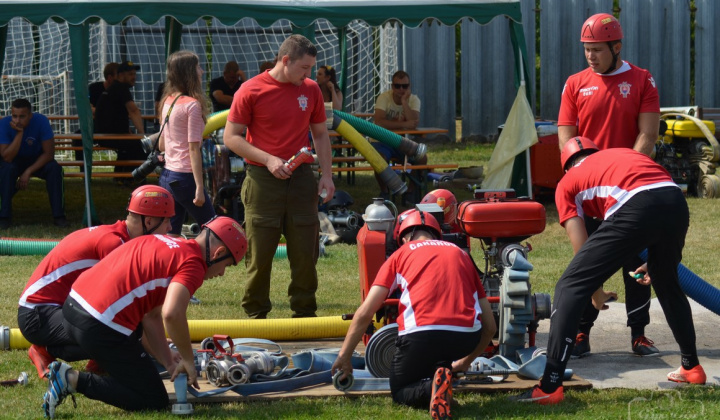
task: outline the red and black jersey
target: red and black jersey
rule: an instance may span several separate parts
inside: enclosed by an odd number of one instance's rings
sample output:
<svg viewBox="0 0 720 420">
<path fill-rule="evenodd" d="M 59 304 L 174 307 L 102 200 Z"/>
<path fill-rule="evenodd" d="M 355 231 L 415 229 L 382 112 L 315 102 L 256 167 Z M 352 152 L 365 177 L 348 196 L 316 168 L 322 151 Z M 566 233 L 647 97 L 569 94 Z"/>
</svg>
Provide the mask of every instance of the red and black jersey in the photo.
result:
<svg viewBox="0 0 720 420">
<path fill-rule="evenodd" d="M 81 273 L 96 264 L 112 251 L 130 239 L 125 221 L 119 221 L 112 225 L 102 225 L 79 230 L 68 235 L 53 248 L 37 267 L 26 285 L 19 301 L 19 305 L 31 309 L 37 305 L 52 305 L 61 306 L 65 301 L 73 284 Z"/>
<path fill-rule="evenodd" d="M 482 326 L 479 300 L 486 296 L 480 279 L 474 264 L 466 253 L 454 244 L 438 240 L 410 241 L 393 253 L 380 269 L 373 284 L 389 288 L 389 297 L 396 289 L 400 289 L 400 298 L 398 323 L 400 335 L 429 330 L 446 330 L 464 332 L 478 331 Z"/>
<path fill-rule="evenodd" d="M 651 189 L 669 186 L 679 187 L 675 184 L 667 171 L 649 157 L 632 149 L 617 148 L 599 151 L 588 156 L 580 163 L 570 169 L 560 181 L 556 190 L 555 198 L 561 226 L 570 218 L 589 216 L 605 220 L 637 193 Z"/>
<path fill-rule="evenodd" d="M 202 285 L 207 269 L 207 265 L 196 241 L 162 235 L 146 235 L 131 241 L 119 248 L 79 277 L 73 286 L 69 295 L 76 301 L 92 316 L 99 321 L 122 334 L 129 335 L 140 325 L 144 316 L 155 308 L 163 305 L 169 283 L 179 283 L 186 287 L 191 295 Z"/>
<path fill-rule="evenodd" d="M 590 138 L 601 150 L 620 147 L 633 148 L 639 132 L 638 117 L 639 113 L 660 113 L 658 89 L 652 76 L 648 71 L 623 61 L 622 67 L 612 74 L 606 75 L 598 74 L 588 68 L 569 77 L 564 86 L 558 120 L 558 126 L 578 126 L 577 135 Z"/>
</svg>

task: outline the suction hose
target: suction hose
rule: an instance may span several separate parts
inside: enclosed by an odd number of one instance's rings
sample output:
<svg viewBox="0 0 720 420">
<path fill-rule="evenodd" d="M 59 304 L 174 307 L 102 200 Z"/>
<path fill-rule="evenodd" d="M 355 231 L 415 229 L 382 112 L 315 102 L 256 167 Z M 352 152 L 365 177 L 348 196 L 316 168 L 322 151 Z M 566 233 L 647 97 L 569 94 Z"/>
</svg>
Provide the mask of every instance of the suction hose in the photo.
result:
<svg viewBox="0 0 720 420">
<path fill-rule="evenodd" d="M 188 320 L 190 337 L 193 342 L 200 342 L 206 338 L 217 334 L 228 335 L 232 337 L 263 339 L 277 341 L 292 341 L 344 337 L 347 332 L 351 322 L 343 320 L 341 316 L 327 316 L 327 317 L 280 319 L 265 319 L 259 320 L 253 319 L 231 320 Z M 19 349 L 27 349 L 31 345 L 23 336 L 19 329 L 0 325 L 0 350 Z M 381 329 L 382 323 L 375 323 L 375 329 Z"/>
<path fill-rule="evenodd" d="M 21 349 L 25 349 L 29 348 L 31 344 L 26 340 L 18 328 L 12 328 L 5 326 L 0 326 L 0 350 Z"/>
<path fill-rule="evenodd" d="M 334 114 L 333 123 L 333 128 L 349 142 L 361 154 L 362 154 L 374 170 L 385 183 L 393 194 L 401 194 L 407 191 L 407 187 L 397 174 L 388 165 L 383 158 L 358 131 L 353 128 L 350 124 L 343 120 L 338 116 Z"/>
<path fill-rule="evenodd" d="M 369 136 L 384 143 L 396 149 L 402 153 L 416 160 L 425 156 L 427 149 L 427 145 L 418 143 L 384 128 L 360 118 L 354 116 L 334 109 L 333 113 L 349 124 L 359 132 L 364 135 Z"/>
<path fill-rule="evenodd" d="M 26 239 L 0 239 L 0 255 L 7 256 L 47 255 L 60 241 L 54 240 Z M 274 258 L 280 259 L 287 258 L 287 250 L 285 244 L 278 244 Z"/>
<path fill-rule="evenodd" d="M 226 124 L 226 120 L 230 110 L 225 110 L 217 112 L 213 113 L 208 116 L 207 122 L 202 135 L 204 139 L 205 138 L 215 131 L 221 128 L 224 128 Z"/>
<path fill-rule="evenodd" d="M 709 310 L 720 315 L 720 291 L 716 288 L 702 279 L 682 264 L 680 263 L 677 270 L 680 285 L 685 294 Z M 647 250 L 643 250 L 639 256 L 643 261 L 647 262 Z"/>
<path fill-rule="evenodd" d="M 285 341 L 344 337 L 350 325 L 350 321 L 344 321 L 341 316 L 330 316 L 326 317 L 282 319 L 253 319 L 231 320 L 188 320 L 191 341 L 199 341 L 217 334 L 228 335 L 232 337 L 248 337 L 259 338 L 276 341 Z"/>
<path fill-rule="evenodd" d="M 45 255 L 51 251 L 60 241 L 54 240 L 26 239 L 16 238 L 18 239 L 0 239 L 0 255 Z"/>
</svg>

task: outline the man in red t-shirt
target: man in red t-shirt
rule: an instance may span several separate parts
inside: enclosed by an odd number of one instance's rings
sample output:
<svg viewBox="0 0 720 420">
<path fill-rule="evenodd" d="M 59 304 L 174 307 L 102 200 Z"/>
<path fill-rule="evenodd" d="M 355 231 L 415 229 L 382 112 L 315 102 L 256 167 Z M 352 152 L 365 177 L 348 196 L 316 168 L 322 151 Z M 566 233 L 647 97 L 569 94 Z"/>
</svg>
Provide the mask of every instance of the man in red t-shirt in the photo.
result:
<svg viewBox="0 0 720 420">
<path fill-rule="evenodd" d="M 466 372 L 472 361 L 486 349 L 496 330 L 493 314 L 475 266 L 467 253 L 452 243 L 441 241 L 441 226 L 430 213 L 411 210 L 398 217 L 399 229 L 395 238 L 401 246 L 381 267 L 365 300 L 355 313 L 344 343 L 332 368 L 333 373 L 342 372 L 341 381 L 352 373 L 351 356 L 357 344 L 386 298 L 396 291 L 400 292 L 398 321 L 398 337 L 391 367 L 390 384 L 393 400 L 397 403 L 415 407 L 430 407 L 432 418 L 449 418 L 450 412 L 452 372 Z"/>
<path fill-rule="evenodd" d="M 237 221 L 227 217 L 217 217 L 206 223 L 198 237 L 190 240 L 162 235 L 146 235 L 119 247 L 104 259 L 80 275 L 73 285 L 69 295 L 63 306 L 64 326 L 70 336 L 109 376 L 102 376 L 74 370 L 65 363 L 53 362 L 49 367 L 49 385 L 43 404 L 46 416 L 53 418 L 56 407 L 69 395 L 78 392 L 88 397 L 127 410 L 161 410 L 167 407 L 168 395 L 151 355 L 170 372 L 172 381 L 181 373 L 187 373 L 188 383 L 198 388 L 197 377 L 186 314 L 190 298 L 206 279 L 224 275 L 226 267 L 237 264 L 243 257 L 247 248 L 244 232 Z M 166 340 L 166 331 L 178 351 L 171 351 Z"/>
<path fill-rule="evenodd" d="M 569 77 L 563 90 L 558 122 L 559 145 L 561 150 L 568 140 L 576 136 L 589 137 L 602 150 L 613 148 L 630 148 L 650 156 L 658 135 L 660 110 L 658 91 L 652 75 L 647 71 L 622 60 L 620 56 L 623 36 L 621 26 L 615 17 L 604 12 L 589 17 L 582 27 L 580 41 L 583 42 L 588 68 Z M 649 288 L 641 287 L 627 273 L 642 262 L 634 256 L 624 266 L 622 271 L 626 293 L 627 324 L 631 329 L 631 344 L 633 352 L 640 356 L 654 356 L 660 354 L 651 341 L 644 336 L 644 328 L 650 323 L 649 306 L 651 297 Z M 580 323 L 574 357 L 582 357 L 590 354 L 589 333 L 600 312 L 592 305 L 588 305 Z M 600 221 L 586 217 L 586 229 L 590 235 L 597 229 Z"/>
<path fill-rule="evenodd" d="M 638 276 L 636 282 L 646 288 L 651 282 L 681 352 L 681 367 L 668 374 L 668 379 L 677 382 L 705 384 L 706 375 L 698 359 L 695 333 L 690 305 L 679 283 L 677 269 L 682 257 L 682 252 L 689 223 L 689 211 L 683 194 L 665 169 L 644 154 L 625 148 L 618 148 L 599 151 L 592 141 L 584 137 L 575 137 L 566 143 L 560 158 L 566 172 L 555 191 L 560 225 L 564 226 L 576 253 L 566 270 L 556 284 L 548 343 L 547 362 L 541 383 L 515 400 L 543 404 L 556 404 L 563 400 L 562 377 L 572 352 L 580 315 L 593 294 L 603 295 L 601 287 L 627 260 L 627 255 L 637 255 L 647 248 L 647 263 L 633 269 Z M 587 236 L 583 216 L 590 216 L 602 219 L 600 226 L 594 234 Z"/>
<path fill-rule="evenodd" d="M 80 348 L 76 346 L 63 327 L 62 307 L 70 291 L 71 287 L 80 274 L 96 264 L 116 248 L 128 241 L 139 236 L 156 233 L 165 235 L 171 228 L 169 221 L 174 214 L 174 201 L 171 194 L 164 188 L 152 185 L 138 187 L 131 194 L 127 208 L 128 212 L 127 219 L 114 224 L 97 226 L 79 230 L 70 234 L 58 243 L 38 265 L 25 287 L 19 300 L 18 313 L 18 323 L 20 331 L 27 340 L 32 343 L 28 353 L 36 368 L 40 377 L 45 377 L 47 366 L 56 358 L 71 361 L 87 359 L 86 353 Z"/>
<path fill-rule="evenodd" d="M 273 307 L 269 297 L 271 271 L 274 257 L 281 235 L 285 235 L 292 276 L 288 290 L 293 317 L 314 317 L 317 309 L 316 299 L 317 281 L 316 263 L 319 255 L 318 195 L 326 202 L 333 197 L 335 189 L 332 179 L 331 152 L 322 93 L 317 83 L 309 78 L 316 61 L 317 49 L 308 39 L 300 35 L 291 35 L 280 47 L 275 67 L 243 83 L 235 95 L 227 119 L 224 142 L 230 149 L 247 160 L 246 177 L 243 183 L 241 196 L 245 209 L 245 223 L 249 250 L 246 265 L 248 279 L 242 305 L 249 318 L 266 318 Z M 318 182 L 309 164 L 302 164 L 292 172 L 284 163 L 308 144 L 308 128 L 312 134 L 313 141 L 322 173 Z"/>
</svg>

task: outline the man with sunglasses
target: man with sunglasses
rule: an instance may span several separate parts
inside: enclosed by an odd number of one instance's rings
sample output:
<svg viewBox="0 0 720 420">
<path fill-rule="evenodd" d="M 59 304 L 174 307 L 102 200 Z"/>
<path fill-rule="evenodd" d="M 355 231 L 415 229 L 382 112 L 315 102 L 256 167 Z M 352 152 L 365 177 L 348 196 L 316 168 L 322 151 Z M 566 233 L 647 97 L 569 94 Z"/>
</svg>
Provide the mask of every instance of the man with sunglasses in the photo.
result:
<svg viewBox="0 0 720 420">
<path fill-rule="evenodd" d="M 417 95 L 411 93 L 410 77 L 405 71 L 399 70 L 393 74 L 392 79 L 391 90 L 384 92 L 377 97 L 375 106 L 374 123 L 379 126 L 389 130 L 416 129 L 419 123 L 421 103 Z M 405 159 L 405 155 L 393 147 L 380 142 L 372 142 L 375 149 L 384 157 L 386 161 L 395 160 L 403 162 Z M 375 174 L 380 190 L 380 197 L 389 198 L 389 190 L 387 185 Z M 410 193 L 414 190 L 414 182 L 410 182 L 404 201 L 413 194 Z M 423 165 L 427 163 L 427 156 L 409 163 Z"/>
</svg>

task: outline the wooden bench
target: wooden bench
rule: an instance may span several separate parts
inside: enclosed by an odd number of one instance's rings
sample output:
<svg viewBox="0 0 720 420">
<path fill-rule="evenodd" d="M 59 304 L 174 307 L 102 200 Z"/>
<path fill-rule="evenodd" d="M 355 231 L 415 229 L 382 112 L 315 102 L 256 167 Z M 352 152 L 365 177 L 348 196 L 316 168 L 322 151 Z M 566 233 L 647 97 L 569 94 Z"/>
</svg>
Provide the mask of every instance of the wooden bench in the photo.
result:
<svg viewBox="0 0 720 420">
<path fill-rule="evenodd" d="M 429 164 L 427 165 L 393 165 L 389 167 L 394 170 L 403 170 L 407 169 L 420 170 L 429 170 L 431 171 L 435 169 L 457 169 L 459 165 L 455 164 Z M 333 167 L 333 172 L 349 172 L 370 171 L 374 170 L 372 166 L 355 166 L 353 167 Z"/>
<path fill-rule="evenodd" d="M 146 161 L 140 160 L 96 160 L 92 162 L 92 167 L 99 166 L 97 167 L 107 166 L 105 167 L 112 166 L 110 167 L 119 166 L 139 166 Z M 75 166 L 80 167 L 84 166 L 84 161 L 72 160 L 74 161 L 58 161 L 59 166 Z"/>
<path fill-rule="evenodd" d="M 132 172 L 92 172 L 92 178 L 132 178 Z M 72 178 L 85 178 L 85 172 L 65 172 L 63 177 Z M 159 175 L 153 172 L 148 175 L 149 178 L 158 177 Z"/>
</svg>

